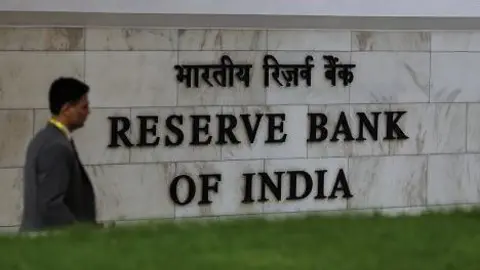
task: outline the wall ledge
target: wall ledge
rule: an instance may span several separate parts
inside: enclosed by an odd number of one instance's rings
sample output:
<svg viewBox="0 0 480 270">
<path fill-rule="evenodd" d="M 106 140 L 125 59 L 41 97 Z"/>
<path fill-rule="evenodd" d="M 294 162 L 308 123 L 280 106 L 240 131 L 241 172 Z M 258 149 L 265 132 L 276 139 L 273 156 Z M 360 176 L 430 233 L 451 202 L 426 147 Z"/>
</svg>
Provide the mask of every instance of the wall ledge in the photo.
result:
<svg viewBox="0 0 480 270">
<path fill-rule="evenodd" d="M 80 12 L 33 12 L 11 11 L 0 11 L 0 26 L 39 26 L 86 27 L 90 26 L 107 27 L 181 28 L 272 28 L 295 29 L 340 29 L 367 30 L 371 29 L 380 30 L 480 30 L 480 17 L 392 17 L 370 16 L 327 16 L 305 15 L 226 15 L 204 14 L 127 14 Z"/>
</svg>

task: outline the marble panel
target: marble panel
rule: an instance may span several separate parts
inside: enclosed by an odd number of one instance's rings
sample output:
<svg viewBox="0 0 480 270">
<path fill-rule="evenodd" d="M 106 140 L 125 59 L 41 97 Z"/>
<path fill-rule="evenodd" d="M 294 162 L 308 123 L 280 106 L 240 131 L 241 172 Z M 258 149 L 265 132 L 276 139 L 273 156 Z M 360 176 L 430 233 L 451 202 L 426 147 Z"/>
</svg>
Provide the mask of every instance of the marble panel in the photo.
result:
<svg viewBox="0 0 480 270">
<path fill-rule="evenodd" d="M 33 124 L 34 118 L 32 110 L 0 110 L 0 125 L 1 129 L 0 136 L 0 167 L 22 167 L 25 161 L 25 157 L 28 144 L 33 135 Z"/>
<path fill-rule="evenodd" d="M 88 166 L 87 171 L 93 183 L 96 194 L 97 200 L 98 220 L 110 220 L 153 219 L 160 218 L 173 218 L 174 214 L 174 206 L 169 200 L 167 183 L 172 178 L 175 171 L 175 164 L 128 164 L 126 165 L 102 165 Z"/>
<path fill-rule="evenodd" d="M 180 107 L 150 108 L 132 109 L 131 126 L 131 143 L 138 144 L 140 137 L 140 123 L 139 116 L 149 116 L 158 117 L 158 122 L 156 123 L 152 120 L 146 120 L 147 124 L 147 128 L 151 128 L 156 131 L 155 137 L 151 133 L 147 133 L 147 142 L 152 142 L 158 137 L 158 145 L 147 147 L 136 147 L 131 148 L 131 162 L 137 162 L 184 161 L 202 161 L 221 160 L 221 145 L 216 144 L 218 137 L 218 129 L 219 121 L 216 115 L 221 114 L 221 107 L 202 107 Z M 183 136 L 181 144 L 166 146 L 167 136 L 171 142 L 176 142 L 180 138 L 176 135 L 175 130 L 167 125 L 178 127 L 182 132 Z M 211 142 L 207 145 L 191 145 L 192 140 L 197 137 L 199 141 L 204 141 L 211 136 Z M 207 126 L 207 132 L 205 133 L 199 129 Z M 198 123 L 199 128 L 194 128 L 194 123 Z M 169 119 L 170 115 L 175 117 Z M 209 121 L 205 121 L 208 116 Z"/>
<path fill-rule="evenodd" d="M 233 78 L 226 72 L 226 78 L 227 86 L 223 87 L 216 82 L 214 75 L 215 70 L 210 70 L 210 75 L 207 79 L 213 86 L 209 86 L 201 77 L 205 69 L 199 69 L 199 82 L 198 87 L 194 85 L 193 75 L 192 78 L 192 87 L 187 87 L 185 82 L 178 84 L 178 105 L 258 105 L 265 104 L 266 94 L 263 85 L 263 71 L 262 66 L 264 54 L 259 52 L 235 51 L 181 51 L 179 54 L 179 65 L 190 65 L 221 64 L 221 59 L 223 55 L 229 56 L 233 64 L 240 65 L 247 64 L 252 66 L 249 70 L 248 84 L 238 79 L 237 75 L 240 69 L 235 69 Z M 174 71 L 172 66 L 171 76 L 167 79 L 173 83 L 177 83 L 176 78 L 177 71 Z M 234 86 L 228 86 L 231 79 Z"/>
<path fill-rule="evenodd" d="M 298 86 L 293 85 L 288 88 L 287 83 L 288 81 L 284 79 L 282 70 L 279 80 L 282 85 L 278 85 L 271 73 L 276 72 L 273 68 L 269 70 L 269 85 L 266 89 L 267 100 L 267 104 L 324 104 L 349 103 L 349 86 L 344 86 L 337 77 L 336 85 L 332 86 L 330 81 L 325 77 L 324 70 L 324 64 L 328 63 L 322 57 L 330 55 L 339 58 L 339 63 L 350 64 L 350 53 L 320 52 L 296 52 L 278 51 L 270 54 L 275 57 L 279 64 L 298 64 L 302 65 L 306 64 L 306 56 L 314 57 L 310 63 L 316 66 L 311 69 L 311 86 L 307 86 L 307 81 L 299 75 Z M 269 61 L 269 64 L 274 64 L 273 61 Z M 261 72 L 263 75 L 263 68 Z"/>
<path fill-rule="evenodd" d="M 350 88 L 350 103 L 397 103 L 420 102 L 428 102 L 429 98 L 430 53 L 414 52 L 352 52 L 352 63 L 357 65 L 353 70 L 354 78 Z"/>
<path fill-rule="evenodd" d="M 340 116 L 343 112 L 349 122 L 350 118 L 350 105 L 320 105 L 312 106 L 309 107 L 308 113 L 313 115 L 311 117 L 307 117 L 307 139 L 311 138 L 312 140 L 307 143 L 308 158 L 335 157 L 350 156 L 352 153 L 352 144 L 343 141 L 344 135 L 338 135 L 338 141 L 331 141 L 335 131 Z M 312 123 L 320 124 L 326 119 L 325 127 L 326 131 L 319 128 L 314 134 L 310 124 Z M 318 139 L 325 137 L 324 140 L 319 141 L 315 141 L 312 139 L 320 138 Z"/>
<path fill-rule="evenodd" d="M 83 28 L 60 28 L 56 27 L 50 28 L 25 28 L 23 27 L 19 28 L 14 27 L 8 28 L 3 26 L 0 30 L 0 51 L 80 51 L 85 49 L 85 45 L 84 32 Z"/>
<path fill-rule="evenodd" d="M 159 51 L 161 52 L 135 52 L 87 52 L 86 59 L 86 79 L 92 88 L 90 95 L 91 106 L 98 107 L 171 106 L 175 104 L 177 99 L 174 66 L 177 62 L 177 52 Z"/>
<path fill-rule="evenodd" d="M 171 29 L 160 29 L 116 28 L 86 28 L 86 51 L 93 51 L 101 50 L 106 51 L 141 51 L 164 50 L 176 50 L 178 42 L 177 30 Z"/>
<path fill-rule="evenodd" d="M 265 171 L 273 182 L 274 188 L 270 188 L 265 181 L 263 185 L 262 177 L 264 181 L 269 180 L 257 174 L 253 180 L 257 182 L 259 193 L 255 196 L 261 200 L 263 196 L 268 201 L 264 202 L 264 213 L 289 212 L 317 211 L 346 210 L 348 200 L 354 191 L 349 187 L 348 170 L 348 162 L 346 158 L 331 158 L 327 159 L 294 159 L 266 160 L 265 167 Z"/>
<path fill-rule="evenodd" d="M 48 108 L 48 91 L 51 83 L 59 77 L 64 76 L 74 77 L 83 81 L 84 75 L 84 52 L 0 52 L 0 109 L 5 108 Z"/>
<path fill-rule="evenodd" d="M 349 159 L 349 183 L 353 194 L 353 198 L 349 200 L 348 207 L 353 209 L 358 208 L 383 208 L 421 206 L 426 204 L 427 184 L 427 156 L 387 156 L 385 157 L 353 157 Z"/>
<path fill-rule="evenodd" d="M 308 143 L 308 158 L 331 157 L 388 155 L 389 151 L 389 143 L 385 141 L 387 117 L 385 113 L 390 111 L 390 105 L 382 104 L 374 104 L 372 105 L 340 105 L 310 106 L 309 111 L 312 115 L 311 122 L 316 120 L 319 125 L 322 121 L 321 116 L 313 116 L 313 114 L 323 114 L 326 118 L 325 128 L 327 133 L 324 140 L 316 142 L 312 141 Z M 374 129 L 373 136 L 369 132 L 369 123 Z M 310 138 L 310 122 L 309 120 L 307 133 Z M 316 137 L 321 138 L 322 135 L 318 129 Z M 338 130 L 337 135 L 334 133 Z"/>
<path fill-rule="evenodd" d="M 389 151 L 389 143 L 385 139 L 387 135 L 387 125 L 390 112 L 395 118 L 396 114 L 391 110 L 390 105 L 382 104 L 374 104 L 370 105 L 350 105 L 350 117 L 349 122 L 353 137 L 356 141 L 350 141 L 351 147 L 351 156 L 367 156 L 388 155 Z M 371 124 L 373 128 L 372 134 L 369 130 L 369 124 Z"/>
<path fill-rule="evenodd" d="M 258 202 L 244 201 L 251 194 L 258 194 L 258 186 L 255 182 L 249 187 L 247 183 L 245 174 L 256 174 L 264 171 L 264 163 L 261 159 L 256 161 L 236 161 L 212 162 L 177 163 L 175 175 L 169 182 L 169 185 L 176 184 L 176 186 L 172 186 L 176 192 L 180 204 L 175 205 L 175 217 L 205 217 L 227 215 L 235 215 L 258 214 L 262 213 L 262 204 Z M 220 180 L 217 176 L 201 177 L 201 175 L 220 175 Z M 207 189 L 206 184 L 212 188 Z M 174 182 L 175 177 L 179 180 Z M 190 183 L 187 177 L 190 177 Z"/>
<path fill-rule="evenodd" d="M 464 51 L 480 51 L 480 31 L 431 31 L 431 37 L 432 41 L 431 48 L 432 52 L 443 51 L 458 51 L 456 52 Z"/>
<path fill-rule="evenodd" d="M 428 32 L 405 32 L 397 31 L 393 32 L 377 31 L 354 31 L 352 34 L 352 51 L 430 51 L 431 41 L 431 34 Z"/>
<path fill-rule="evenodd" d="M 107 148 L 110 141 L 111 124 L 108 118 L 112 116 L 117 116 L 130 117 L 130 109 L 101 109 L 93 108 L 84 126 L 84 127 L 72 133 L 77 149 L 78 153 L 83 163 L 87 165 L 92 164 L 104 164 L 129 163 L 129 149 L 125 147 L 119 148 Z M 43 128 L 51 115 L 49 110 L 35 110 L 35 132 L 36 132 Z"/>
<path fill-rule="evenodd" d="M 263 107 L 257 106 L 232 106 L 228 107 L 223 107 L 223 114 L 233 114 L 237 119 L 237 124 L 234 130 L 237 140 L 241 143 L 233 144 L 227 144 L 222 147 L 222 159 L 227 160 L 246 159 L 269 158 L 273 159 L 280 158 L 305 158 L 307 155 L 306 143 L 307 135 L 307 106 L 267 106 Z M 250 142 L 248 130 L 252 130 L 251 135 L 254 135 L 256 130 L 256 137 L 252 136 Z M 266 142 L 270 138 L 272 142 Z"/>
<path fill-rule="evenodd" d="M 453 154 L 451 155 L 433 155 L 429 156 L 428 173 L 428 191 L 427 196 L 429 205 L 446 204 L 455 204 L 480 203 L 480 155 L 476 154 Z"/>
<path fill-rule="evenodd" d="M 289 50 L 310 51 L 314 50 L 321 51 L 351 51 L 351 35 L 350 31 L 341 30 L 335 31 L 337 30 L 268 30 L 268 38 L 267 42 L 269 51 L 282 50 Z"/>
<path fill-rule="evenodd" d="M 20 224 L 22 215 L 23 205 L 23 187 L 22 170 L 10 168 L 11 169 L 0 169 L 0 201 L 1 199 L 0 208 L 0 226 L 16 226 Z"/>
<path fill-rule="evenodd" d="M 439 52 L 437 53 L 432 53 L 431 81 L 430 100 L 432 102 L 480 102 L 480 93 L 478 90 L 478 80 L 477 67 L 480 60 L 480 53 L 473 53 L 461 52 L 449 53 L 445 52 L 443 53 Z"/>
<path fill-rule="evenodd" d="M 467 105 L 467 121 L 466 126 L 467 132 L 466 130 L 467 141 L 466 152 L 480 152 L 480 122 L 478 117 L 480 116 L 480 103 L 472 103 Z"/>
<path fill-rule="evenodd" d="M 238 30 L 216 29 L 179 29 L 178 34 L 179 32 L 179 50 L 191 50 L 195 51 L 214 50 L 235 50 L 256 51 L 267 50 L 267 35 L 265 30 Z"/>
<path fill-rule="evenodd" d="M 466 149 L 466 122 L 467 115 L 466 104 L 441 104 L 429 103 L 425 104 L 391 104 L 391 111 L 403 111 L 407 112 L 397 122 L 400 129 L 410 138 L 405 140 L 396 140 L 390 142 L 390 154 L 414 154 L 453 153 L 464 152 Z"/>
</svg>

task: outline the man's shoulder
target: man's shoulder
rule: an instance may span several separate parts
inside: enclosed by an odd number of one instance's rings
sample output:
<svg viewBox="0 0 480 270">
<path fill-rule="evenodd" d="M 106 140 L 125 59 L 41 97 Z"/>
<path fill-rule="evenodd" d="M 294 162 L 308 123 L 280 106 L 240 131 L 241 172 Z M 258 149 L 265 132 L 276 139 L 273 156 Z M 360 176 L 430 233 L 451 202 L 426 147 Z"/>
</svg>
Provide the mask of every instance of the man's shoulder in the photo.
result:
<svg viewBox="0 0 480 270">
<path fill-rule="evenodd" d="M 33 137 L 28 146 L 29 151 L 38 153 L 43 152 L 47 149 L 54 148 L 61 150 L 63 149 L 68 150 L 69 146 L 68 142 L 63 136 L 63 135 L 58 132 L 47 126 L 38 131 Z"/>
</svg>

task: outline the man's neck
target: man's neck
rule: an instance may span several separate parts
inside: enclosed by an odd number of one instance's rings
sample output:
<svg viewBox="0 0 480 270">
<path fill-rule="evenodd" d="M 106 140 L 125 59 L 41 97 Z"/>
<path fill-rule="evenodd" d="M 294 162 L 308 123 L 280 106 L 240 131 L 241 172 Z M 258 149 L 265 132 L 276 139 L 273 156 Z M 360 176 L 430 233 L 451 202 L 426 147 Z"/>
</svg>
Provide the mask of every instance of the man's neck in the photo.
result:
<svg viewBox="0 0 480 270">
<path fill-rule="evenodd" d="M 70 140 L 71 138 L 71 130 L 68 125 L 67 125 L 65 120 L 64 120 L 60 117 L 54 117 L 54 115 L 51 119 L 51 122 L 65 134 Z"/>
</svg>

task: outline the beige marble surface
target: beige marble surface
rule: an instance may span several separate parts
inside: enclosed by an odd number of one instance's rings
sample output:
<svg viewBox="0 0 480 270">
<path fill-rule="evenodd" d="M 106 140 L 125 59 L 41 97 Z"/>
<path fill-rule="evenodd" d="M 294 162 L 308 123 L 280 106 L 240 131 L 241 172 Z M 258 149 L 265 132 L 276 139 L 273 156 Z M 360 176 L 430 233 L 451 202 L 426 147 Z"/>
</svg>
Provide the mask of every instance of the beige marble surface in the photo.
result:
<svg viewBox="0 0 480 270">
<path fill-rule="evenodd" d="M 427 156 L 389 156 L 385 157 L 354 157 L 349 159 L 349 180 L 356 196 L 349 201 L 348 207 L 353 209 L 358 208 L 380 208 L 421 206 L 426 204 L 427 200 L 427 173 L 429 168 L 427 164 Z"/>
<path fill-rule="evenodd" d="M 352 52 L 352 58 L 351 62 L 357 64 L 354 74 L 355 78 L 350 88 L 350 103 L 396 103 L 427 102 L 429 97 L 430 57 L 430 53 L 426 52 Z"/>
<path fill-rule="evenodd" d="M 480 199 L 480 170 L 479 165 L 480 159 L 480 155 L 476 154 L 453 154 L 449 155 L 439 155 L 429 156 L 428 187 L 427 191 L 428 203 L 434 205 L 478 203 Z"/>
<path fill-rule="evenodd" d="M 442 51 L 459 52 L 464 52 L 468 51 L 472 52 L 476 52 L 480 51 L 480 31 L 435 31 L 431 33 L 432 47 L 432 52 Z"/>
<path fill-rule="evenodd" d="M 0 168 L 11 167 L 18 167 L 23 166 L 25 159 L 25 152 L 27 148 L 29 140 L 33 137 L 33 129 L 34 117 L 33 110 L 0 110 Z"/>
<path fill-rule="evenodd" d="M 5 226 L 12 226 L 19 225 L 21 220 L 22 209 L 23 209 L 22 191 L 23 186 L 22 177 L 23 174 L 21 169 L 13 169 L 0 169 L 0 227 Z"/>
<path fill-rule="evenodd" d="M 480 61 L 480 53 L 464 52 L 432 52 L 431 87 L 430 102 L 480 102 L 480 94 L 478 90 L 478 78 L 477 71 L 478 61 Z"/>
<path fill-rule="evenodd" d="M 264 107 L 244 106 L 232 107 L 223 107 L 223 114 L 232 114 L 238 117 L 243 114 L 248 114 L 253 127 L 258 119 L 257 115 L 261 116 L 259 123 L 256 140 L 252 143 L 250 143 L 244 127 L 240 124 L 237 130 L 238 139 L 242 144 L 227 144 L 222 147 L 222 158 L 225 160 L 248 159 L 269 158 L 306 158 L 307 154 L 306 134 L 307 118 L 307 106 L 268 106 Z M 280 126 L 281 118 L 274 115 L 284 115 L 283 128 L 283 133 L 279 129 L 274 132 L 275 139 L 279 139 L 285 136 L 285 141 L 282 143 L 267 143 L 269 132 L 269 120 L 276 125 Z M 268 118 L 267 113 L 273 116 Z"/>
<path fill-rule="evenodd" d="M 332 192 L 341 169 L 348 178 L 348 160 L 345 158 L 330 158 L 328 159 L 297 159 L 267 160 L 265 163 L 265 169 L 276 183 L 278 185 L 276 172 L 284 172 L 281 176 L 282 198 L 279 202 L 269 191 L 265 192 L 269 201 L 264 203 L 264 213 L 289 212 L 320 211 L 345 210 L 347 206 L 347 199 L 342 197 L 346 194 L 342 191 Z M 290 195 L 292 184 L 288 172 L 301 171 L 306 173 L 310 176 L 313 183 L 311 193 L 305 198 L 297 200 L 286 200 Z M 302 176 L 298 176 L 296 185 L 298 197 L 307 189 L 306 179 Z M 320 193 L 318 191 L 323 188 L 323 195 L 327 197 L 322 199 L 316 198 Z M 322 182 L 322 178 L 317 174 L 321 171 L 326 171 Z M 338 197 L 328 199 L 332 194 Z"/>
<path fill-rule="evenodd" d="M 138 143 L 140 134 L 139 129 L 140 122 L 136 120 L 137 116 L 158 116 L 158 123 L 155 125 L 157 132 L 156 136 L 160 138 L 158 146 L 145 148 L 139 147 L 135 147 L 131 149 L 131 162 L 138 163 L 148 162 L 179 161 L 192 161 L 221 160 L 221 146 L 214 144 L 215 143 L 199 146 L 191 146 L 190 143 L 192 139 L 192 121 L 191 115 L 204 115 L 209 116 L 211 121 L 208 126 L 208 134 L 200 134 L 200 140 L 205 140 L 208 136 L 212 136 L 212 141 L 215 142 L 218 134 L 218 126 L 215 115 L 221 114 L 221 107 L 173 107 L 169 108 L 136 108 L 132 109 L 131 128 L 132 142 Z M 168 117 L 174 115 L 183 118 L 181 126 L 178 122 L 173 121 L 183 132 L 183 144 L 169 147 L 164 144 L 167 136 L 176 141 L 177 137 L 172 133 L 167 130 L 166 121 Z M 153 135 L 148 135 L 148 141 L 154 140 Z M 206 120 L 202 120 L 201 123 L 203 126 Z M 148 124 L 153 126 L 152 121 Z"/>
<path fill-rule="evenodd" d="M 2 27 L 0 30 L 0 51 L 80 51 L 85 50 L 85 32 L 83 28 L 43 28 L 39 27 L 31 28 L 14 28 Z"/>
<path fill-rule="evenodd" d="M 131 220 L 149 218 L 175 218 L 254 214 L 283 215 L 306 211 L 367 211 L 378 209 L 385 213 L 416 213 L 439 206 L 447 208 L 457 204 L 470 205 L 480 202 L 480 187 L 477 166 L 480 149 L 480 96 L 477 85 L 480 44 L 480 31 L 393 31 L 246 29 L 211 29 L 95 28 L 11 28 L 1 27 L 0 32 L 0 220 L 0 227 L 19 225 L 21 205 L 21 173 L 26 147 L 33 134 L 43 127 L 49 116 L 47 92 L 51 82 L 59 76 L 72 76 L 86 81 L 91 87 L 90 98 L 92 110 L 85 127 L 74 134 L 82 161 L 87 165 L 98 195 L 100 219 Z M 327 169 L 326 186 L 331 184 L 336 171 L 343 167 L 354 197 L 349 200 L 318 201 L 309 197 L 302 200 L 246 204 L 240 203 L 244 186 L 242 174 L 249 173 L 301 170 L 311 173 L 319 168 Z M 218 64 L 222 55 L 229 55 L 235 64 L 252 63 L 249 88 L 237 81 L 232 88 L 213 87 L 187 88 L 176 81 L 175 64 Z M 307 88 L 301 79 L 299 86 L 290 88 L 276 86 L 271 78 L 269 88 L 264 87 L 263 58 L 269 52 L 282 64 L 303 64 L 307 55 L 313 55 L 315 67 L 312 71 L 312 86 Z M 153 147 L 108 148 L 111 129 L 110 116 L 124 116 L 132 123 L 127 134 L 135 145 L 139 139 L 139 117 L 143 115 L 159 116 L 155 128 L 161 144 Z M 218 139 L 220 114 L 228 114 L 238 117 L 234 131 L 241 144 L 194 146 L 188 144 L 192 137 L 192 114 L 210 116 L 209 132 L 214 142 Z M 263 115 L 270 113 L 285 113 L 284 132 L 287 136 L 285 143 L 267 144 L 268 122 L 265 116 L 260 119 L 256 142 L 249 143 L 240 114 L 250 114 L 250 123 L 255 124 L 256 114 Z M 374 112 L 380 112 L 378 140 L 365 133 L 366 141 L 345 142 L 342 134 L 336 142 L 330 140 L 342 111 L 347 120 L 353 137 L 358 138 L 360 122 L 356 113 L 364 113 L 372 120 Z M 339 57 L 342 63 L 355 63 L 353 83 L 346 87 L 339 84 L 333 88 L 325 78 L 323 54 Z M 175 206 L 168 196 L 169 184 L 179 174 L 190 174 L 196 183 L 197 191 L 193 203 L 186 206 Z M 201 184 L 198 176 L 203 173 L 220 173 L 222 177 L 218 193 L 210 193 L 214 201 L 210 206 L 198 206 Z M 309 127 L 308 113 L 323 113 L 328 117 L 326 142 L 307 143 Z M 410 138 L 403 141 L 384 141 L 386 124 L 385 111 L 406 111 L 397 124 Z M 166 129 L 165 122 L 170 115 L 183 115 L 184 144 L 174 147 L 165 147 L 165 137 L 173 134 Z M 288 183 L 285 179 L 282 183 L 282 195 L 288 193 Z M 259 195 L 261 186 L 255 181 L 254 192 Z M 178 188 L 185 197 L 185 183 Z"/>
<path fill-rule="evenodd" d="M 176 90 L 177 88 L 174 78 L 173 67 L 177 62 L 177 52 L 169 51 L 141 52 L 117 52 L 87 52 L 85 65 L 86 67 L 85 79 L 92 88 L 90 95 L 91 106 L 96 107 L 127 107 L 160 106 L 169 106 L 176 104 L 177 96 Z"/>
<path fill-rule="evenodd" d="M 471 103 L 466 105 L 467 107 L 466 134 L 466 138 L 467 142 L 466 151 L 471 152 L 480 152 L 480 122 L 478 118 L 480 115 L 480 103 Z"/>
<path fill-rule="evenodd" d="M 338 58 L 340 64 L 351 64 L 351 54 L 347 52 L 340 52 L 324 51 L 320 52 L 312 51 L 293 52 L 289 51 L 273 51 L 269 53 L 275 57 L 279 64 L 294 64 L 305 65 L 306 57 L 310 56 L 314 59 L 310 64 L 316 65 L 311 70 L 311 86 L 306 85 L 306 80 L 299 77 L 298 86 L 293 86 L 287 87 L 287 82 L 281 74 L 279 78 L 282 85 L 278 85 L 272 75 L 275 70 L 269 70 L 269 86 L 265 89 L 266 95 L 266 104 L 340 104 L 349 102 L 350 90 L 350 85 L 344 86 L 338 77 L 336 79 L 336 85 L 332 86 L 330 81 L 326 79 L 324 65 L 329 63 L 322 58 L 325 56 L 333 56 Z M 263 68 L 260 73 L 262 76 L 261 84 L 259 84 L 258 90 L 263 90 Z M 356 72 L 354 67 L 353 73 L 355 76 Z"/>
<path fill-rule="evenodd" d="M 317 142 L 308 142 L 308 158 L 328 157 L 369 156 L 388 155 L 389 151 L 389 142 L 384 140 L 387 128 L 386 123 L 387 121 L 385 113 L 390 111 L 390 105 L 382 104 L 371 104 L 367 105 L 324 105 L 309 106 L 309 114 L 322 114 L 327 117 L 325 141 Z M 366 128 L 360 129 L 361 121 L 360 115 L 365 115 L 373 126 L 377 127 L 376 138 L 372 137 Z M 336 129 L 340 131 L 345 130 L 347 134 L 351 134 L 351 138 L 342 133 L 335 136 Z M 361 136 L 363 131 L 363 137 L 366 139 L 362 141 L 358 140 Z M 347 125 L 343 126 L 343 119 L 346 120 Z M 321 136 L 321 132 L 317 130 L 317 136 Z M 316 119 L 312 115 L 312 122 Z M 410 118 L 416 116 L 406 115 Z M 375 119 L 377 119 L 377 125 L 375 125 Z"/>
<path fill-rule="evenodd" d="M 179 65 L 216 64 L 220 64 L 222 55 L 227 55 L 235 65 L 253 65 L 249 70 L 249 83 L 248 88 L 244 82 L 239 80 L 234 76 L 233 87 L 222 87 L 217 85 L 213 76 L 214 71 L 210 71 L 209 80 L 213 86 L 210 86 L 202 80 L 203 69 L 200 70 L 199 83 L 199 87 L 193 87 L 193 80 L 192 87 L 188 87 L 183 83 L 178 83 L 178 105 L 183 106 L 210 105 L 252 105 L 265 104 L 266 95 L 263 86 L 263 69 L 262 69 L 264 53 L 253 51 L 178 51 L 178 61 Z M 171 64 L 170 66 L 164 65 L 164 74 L 168 74 L 168 77 L 164 79 L 169 82 L 176 83 L 177 72 Z M 232 79 L 228 74 L 227 76 L 227 83 Z M 238 70 L 234 70 L 236 75 Z"/>
<path fill-rule="evenodd" d="M 85 52 L 57 52 L 35 51 L 24 52 L 14 51 L 10 52 L 4 51 L 0 51 L 0 109 L 10 109 L 19 108 L 23 109 L 40 108 L 48 108 L 48 91 L 51 83 L 57 78 L 61 76 L 69 76 L 84 80 L 84 64 Z"/>
<path fill-rule="evenodd" d="M 400 127 L 407 132 L 410 139 L 401 141 L 394 141 L 390 142 L 390 154 L 425 154 L 448 153 L 458 153 L 466 151 L 466 137 L 467 112 L 465 104 L 454 104 L 444 103 L 440 104 L 431 103 L 427 104 L 391 104 L 391 110 L 407 111 L 406 115 L 398 122 Z"/>
<path fill-rule="evenodd" d="M 188 205 L 175 205 L 175 217 L 204 217 L 222 215 L 241 215 L 262 213 L 263 209 L 262 204 L 256 203 L 241 203 L 245 195 L 245 182 L 243 174 L 264 172 L 264 162 L 260 160 L 253 160 L 251 161 L 234 161 L 212 162 L 178 163 L 176 167 L 175 176 L 187 175 L 193 179 L 195 184 L 195 195 L 192 200 Z M 213 203 L 209 204 L 199 205 L 202 200 L 202 193 L 203 187 L 200 175 L 207 175 L 210 174 L 220 174 L 222 178 L 218 182 L 216 178 L 210 178 L 208 184 L 213 185 L 217 182 L 217 193 L 213 190 L 208 192 L 208 198 Z M 178 197 L 183 201 L 188 197 L 188 182 L 182 179 L 177 186 Z M 258 182 L 252 185 L 252 194 L 258 194 L 259 190 Z M 169 183 L 172 184 L 173 176 Z"/>
<path fill-rule="evenodd" d="M 283 50 L 288 51 L 309 51 L 313 50 L 324 51 L 350 51 L 351 47 L 351 33 L 348 31 L 333 31 L 325 30 L 327 31 L 317 30 L 281 30 L 273 29 L 268 31 L 268 50 L 271 51 Z"/>
<path fill-rule="evenodd" d="M 124 220 L 154 218 L 172 218 L 174 215 L 174 208 L 168 198 L 168 180 L 174 176 L 175 168 L 173 164 L 127 164 L 123 165 L 99 165 L 89 166 L 87 170 L 93 182 L 97 198 L 98 220 Z"/>
<path fill-rule="evenodd" d="M 259 51 L 263 51 L 267 49 L 267 31 L 263 30 L 246 30 L 210 29 L 209 30 L 197 29 L 178 29 L 178 50 L 204 51 L 213 50 L 226 50 Z"/>
<path fill-rule="evenodd" d="M 399 32 L 376 31 L 356 31 L 352 33 L 352 51 L 426 51 L 430 51 L 431 43 L 431 33 L 427 32 L 405 32 L 397 31 Z"/>
<path fill-rule="evenodd" d="M 156 29 L 122 28 L 88 28 L 85 33 L 86 37 L 86 42 L 85 47 L 87 51 L 144 51 L 167 50 L 177 50 L 178 36 L 177 30 L 173 29 Z"/>
</svg>

